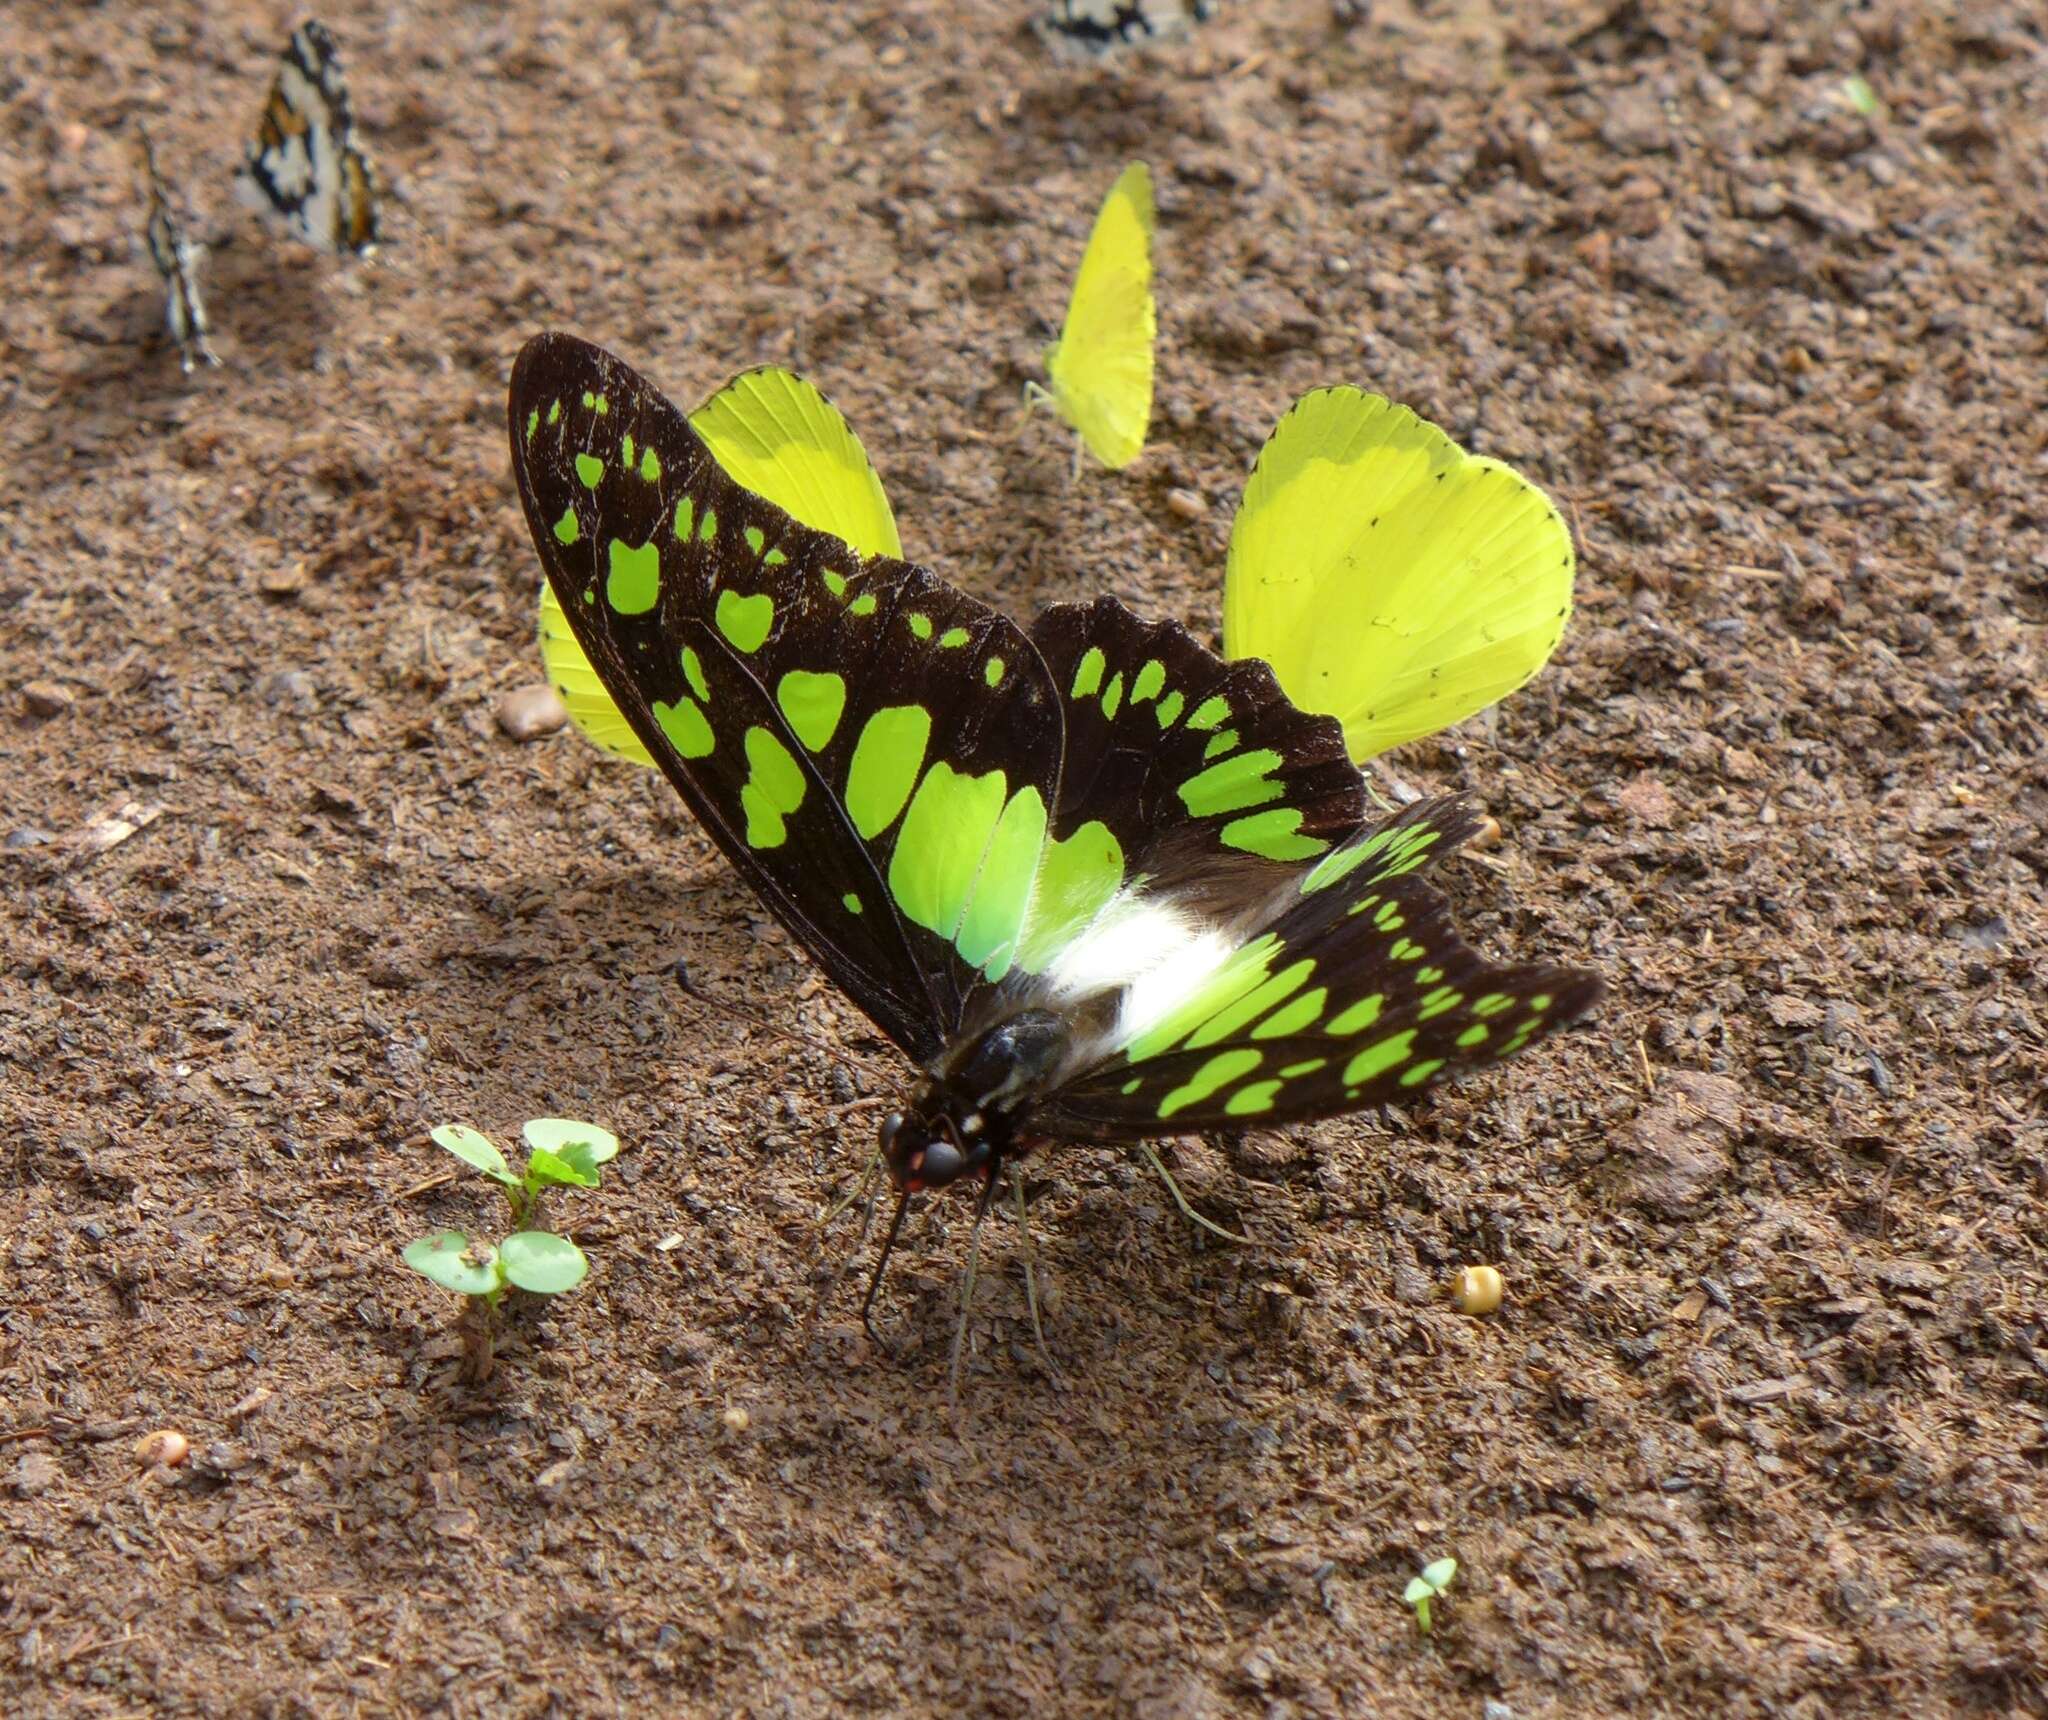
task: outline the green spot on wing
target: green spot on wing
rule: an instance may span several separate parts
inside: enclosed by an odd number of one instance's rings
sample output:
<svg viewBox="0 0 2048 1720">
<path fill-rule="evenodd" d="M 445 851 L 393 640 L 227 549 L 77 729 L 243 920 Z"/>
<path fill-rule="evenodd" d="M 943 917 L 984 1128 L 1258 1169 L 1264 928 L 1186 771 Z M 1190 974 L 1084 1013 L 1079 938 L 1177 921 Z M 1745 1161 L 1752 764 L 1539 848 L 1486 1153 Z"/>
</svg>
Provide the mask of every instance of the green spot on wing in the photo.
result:
<svg viewBox="0 0 2048 1720">
<path fill-rule="evenodd" d="M 1113 720 L 1121 704 L 1124 688 L 1124 677 L 1122 672 L 1118 670 L 1112 677 L 1102 695 L 1101 706 L 1105 719 Z"/>
<path fill-rule="evenodd" d="M 947 629 L 940 637 L 938 643 L 942 648 L 953 649 L 965 646 L 969 641 L 970 635 L 966 629 L 958 626 Z"/>
<path fill-rule="evenodd" d="M 1240 740 L 1236 730 L 1225 730 L 1212 737 L 1204 748 L 1204 761 L 1212 760 L 1232 752 Z M 1194 726 L 1191 720 L 1190 729 Z"/>
<path fill-rule="evenodd" d="M 931 763 L 910 802 L 892 854 L 888 877 L 889 890 L 905 917 L 951 941 L 957 931 L 983 857 L 1005 805 L 1006 777 L 1000 769 L 973 776 L 959 772 L 942 759 Z"/>
<path fill-rule="evenodd" d="M 604 475 L 605 465 L 601 459 L 588 453 L 579 452 L 575 457 L 574 463 L 578 477 L 585 487 L 593 490 L 597 489 Z"/>
<path fill-rule="evenodd" d="M 1218 840 L 1223 844 L 1276 862 L 1292 862 L 1308 859 L 1324 852 L 1328 845 L 1327 840 L 1297 834 L 1305 815 L 1300 808 L 1278 807 L 1230 821 L 1219 831 Z"/>
<path fill-rule="evenodd" d="M 1230 715 L 1228 700 L 1219 695 L 1211 697 L 1198 706 L 1188 719 L 1189 727 L 1195 730 L 1205 732 L 1217 729 Z"/>
<path fill-rule="evenodd" d="M 537 432 L 540 421 L 540 409 L 536 406 L 530 410 L 526 428 L 526 438 L 530 443 Z"/>
<path fill-rule="evenodd" d="M 1121 887 L 1124 877 L 1124 856 L 1116 837 L 1103 823 L 1091 820 L 1063 840 L 1053 839 L 1045 842 L 1015 963 L 1029 973 L 1042 972 L 1058 951 L 1087 927 Z"/>
<path fill-rule="evenodd" d="M 662 466 L 658 456 L 652 446 L 642 450 L 639 466 L 640 476 L 647 482 L 657 482 L 661 476 Z"/>
<path fill-rule="evenodd" d="M 765 544 L 765 535 L 759 527 L 750 525 L 744 528 L 743 534 L 750 549 L 756 555 L 761 554 Z"/>
<path fill-rule="evenodd" d="M 878 606 L 878 600 L 873 593 L 863 593 L 853 599 L 849 606 L 850 611 L 854 616 L 864 617 L 874 614 Z"/>
<path fill-rule="evenodd" d="M 1417 1031 L 1411 1028 L 1381 1039 L 1355 1055 L 1345 1068 L 1344 1078 L 1347 1085 L 1362 1083 L 1397 1066 L 1409 1057 Z"/>
<path fill-rule="evenodd" d="M 1184 695 L 1176 689 L 1168 693 L 1159 703 L 1155 712 L 1160 728 L 1164 730 L 1171 728 L 1182 712 L 1185 702 Z"/>
<path fill-rule="evenodd" d="M 907 801 L 916 782 L 930 737 L 931 717 L 923 706 L 907 705 L 879 709 L 865 722 L 850 759 L 844 794 L 845 805 L 862 840 L 871 840 L 894 821 Z"/>
<path fill-rule="evenodd" d="M 846 679 L 837 673 L 800 670 L 786 672 L 777 684 L 776 697 L 779 708 L 800 742 L 813 753 L 822 751 L 835 733 L 846 703 Z"/>
<path fill-rule="evenodd" d="M 1076 699 L 1092 696 L 1099 690 L 1106 661 L 1105 655 L 1099 647 L 1091 646 L 1079 660 L 1070 690 L 1070 696 Z"/>
<path fill-rule="evenodd" d="M 695 515 L 693 499 L 684 495 L 676 504 L 673 529 L 675 538 L 679 541 L 689 541 L 694 534 Z"/>
<path fill-rule="evenodd" d="M 1276 1095 L 1283 1084 L 1281 1080 L 1270 1079 L 1248 1084 L 1231 1095 L 1223 1106 L 1227 1115 L 1237 1116 L 1260 1114 L 1271 1109 Z"/>
<path fill-rule="evenodd" d="M 930 617 L 921 612 L 913 611 L 907 614 L 907 621 L 912 634 L 921 641 L 929 640 L 933 632 L 933 624 Z"/>
<path fill-rule="evenodd" d="M 1154 698 L 1164 686 L 1165 670 L 1163 663 L 1157 659 L 1150 659 L 1141 667 L 1132 684 L 1130 698 L 1134 705 Z"/>
<path fill-rule="evenodd" d="M 656 700 L 652 706 L 657 722 L 677 752 L 685 759 L 698 759 L 711 755 L 715 746 L 715 735 L 704 713 L 695 702 L 686 697 L 673 706 Z"/>
<path fill-rule="evenodd" d="M 806 782 L 801 766 L 779 739 L 767 728 L 755 724 L 746 730 L 743 744 L 749 767 L 749 777 L 741 791 L 741 803 L 748 819 L 744 837 L 750 846 L 763 849 L 779 846 L 787 839 L 785 816 L 796 811 L 804 798 Z"/>
<path fill-rule="evenodd" d="M 553 527 L 553 534 L 559 542 L 565 545 L 572 545 L 580 540 L 581 533 L 580 522 L 573 506 L 566 507 L 560 519 L 556 521 Z"/>
<path fill-rule="evenodd" d="M 849 913 L 859 915 L 864 911 L 861 901 L 857 894 L 849 892 L 842 896 L 842 903 Z"/>
<path fill-rule="evenodd" d="M 1207 768 L 1181 785 L 1178 792 L 1190 816 L 1201 817 L 1248 809 L 1281 797 L 1285 787 L 1265 774 L 1282 763 L 1282 754 L 1268 748 L 1242 753 Z"/>
<path fill-rule="evenodd" d="M 1456 1041 L 1457 1046 L 1462 1049 L 1470 1049 L 1486 1041 L 1490 1031 L 1485 1025 L 1475 1024 L 1459 1035 Z"/>
<path fill-rule="evenodd" d="M 633 547 L 617 537 L 608 542 L 609 569 L 606 587 L 607 602 L 620 615 L 639 615 L 655 608 L 660 588 L 659 549 L 653 542 Z"/>
<path fill-rule="evenodd" d="M 989 980 L 1000 980 L 1010 968 L 1031 899 L 1047 829 L 1047 811 L 1037 787 L 1027 785 L 1009 799 L 988 841 L 954 940 L 963 962 L 982 969 Z"/>
<path fill-rule="evenodd" d="M 1203 1063 L 1183 1085 L 1172 1090 L 1161 1100 L 1157 1114 L 1164 1119 L 1210 1096 L 1232 1081 L 1258 1067 L 1264 1057 L 1261 1052 L 1246 1047 L 1218 1053 Z"/>
<path fill-rule="evenodd" d="M 773 599 L 765 593 L 744 596 L 731 590 L 721 590 L 718 595 L 714 616 L 719 631 L 740 651 L 750 653 L 758 649 L 765 640 L 773 624 L 775 609 Z M 707 512 L 707 522 L 712 516 Z"/>
<path fill-rule="evenodd" d="M 1001 656 L 991 656 L 986 661 L 984 667 L 984 681 L 991 688 L 999 687 L 1005 671 L 1005 665 Z"/>
<path fill-rule="evenodd" d="M 1331 1019 L 1324 1030 L 1331 1035 L 1344 1036 L 1359 1032 L 1375 1023 L 1383 1010 L 1386 998 L 1384 993 L 1373 993 L 1357 1001 Z"/>
<path fill-rule="evenodd" d="M 1291 1036 L 1306 1030 L 1316 1022 L 1327 1002 L 1328 987 L 1316 987 L 1285 1004 L 1252 1029 L 1251 1038 L 1262 1039 Z"/>
<path fill-rule="evenodd" d="M 680 658 L 682 667 L 691 687 L 700 701 L 709 704 L 709 694 L 700 659 L 694 648 L 686 645 L 681 649 Z"/>
<path fill-rule="evenodd" d="M 847 588 L 847 578 L 842 574 L 830 568 L 821 571 L 822 580 L 828 590 L 834 597 L 843 598 Z"/>
<path fill-rule="evenodd" d="M 1443 1067 L 1445 1059 L 1427 1059 L 1419 1062 L 1403 1072 L 1400 1078 L 1400 1085 L 1404 1087 L 1414 1087 L 1419 1085 Z"/>
<path fill-rule="evenodd" d="M 1313 959 L 1303 959 L 1276 974 L 1213 1014 L 1186 1037 L 1186 1049 L 1198 1049 L 1237 1036 L 1246 1025 L 1287 999 L 1302 986 L 1314 971 L 1316 964 Z"/>
<path fill-rule="evenodd" d="M 716 509 L 706 507 L 698 531 L 698 540 L 706 545 L 715 541 L 718 528 Z"/>
</svg>

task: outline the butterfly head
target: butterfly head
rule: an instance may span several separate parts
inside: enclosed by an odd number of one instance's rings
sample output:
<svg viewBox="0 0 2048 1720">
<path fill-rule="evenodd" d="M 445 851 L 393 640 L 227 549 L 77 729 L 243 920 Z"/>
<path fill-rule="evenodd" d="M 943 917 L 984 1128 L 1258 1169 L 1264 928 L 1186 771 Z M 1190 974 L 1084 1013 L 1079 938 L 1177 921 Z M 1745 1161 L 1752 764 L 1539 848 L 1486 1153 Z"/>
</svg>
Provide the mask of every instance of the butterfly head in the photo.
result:
<svg viewBox="0 0 2048 1720">
<path fill-rule="evenodd" d="M 906 1193 L 942 1189 L 963 1177 L 986 1173 L 994 1161 L 996 1146 L 979 1111 L 958 1117 L 942 1103 L 942 1108 L 929 1114 L 924 1104 L 915 1105 L 910 1113 L 892 1113 L 883 1120 L 880 1131 L 881 1150 L 893 1184 Z"/>
</svg>

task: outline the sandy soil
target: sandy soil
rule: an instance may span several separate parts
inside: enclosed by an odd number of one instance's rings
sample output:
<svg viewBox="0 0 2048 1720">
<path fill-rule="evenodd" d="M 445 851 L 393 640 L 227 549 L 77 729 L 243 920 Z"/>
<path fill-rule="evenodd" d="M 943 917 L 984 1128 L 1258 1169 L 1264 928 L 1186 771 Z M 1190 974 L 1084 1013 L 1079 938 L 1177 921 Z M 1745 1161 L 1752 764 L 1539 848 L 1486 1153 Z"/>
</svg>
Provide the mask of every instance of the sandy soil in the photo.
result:
<svg viewBox="0 0 2048 1720">
<path fill-rule="evenodd" d="M 383 253 L 344 267 L 268 238 L 233 208 L 228 179 L 290 18 L 238 0 L 169 9 L 17 2 L 0 17 L 0 528 L 1 918 L 0 1705 L 17 1714 L 1041 1713 L 1458 1715 L 2042 1713 L 2047 1706 L 2044 959 L 2048 30 L 2027 5 L 1385 4 L 1347 30 L 1316 0 L 1244 1 L 1190 43 L 1101 75 L 1048 62 L 1007 4 L 655 5 L 328 8 L 389 201 Z M 563 736 L 516 745 L 493 722 L 500 696 L 533 680 L 534 561 L 509 484 L 501 403 L 518 343 L 546 325 L 601 339 L 690 401 L 749 363 L 795 363 L 845 407 L 886 475 L 914 555 L 1015 611 L 1105 589 L 1213 632 L 1227 523 L 1251 456 L 1296 394 L 1341 379 L 1392 392 L 1559 494 L 1582 542 L 1581 610 L 1551 670 L 1501 711 L 1391 761 L 1408 782 L 1480 795 L 1506 840 L 1450 877 L 1469 928 L 1493 950 L 1597 964 L 1614 997 L 1589 1028 L 1410 1114 L 1175 1148 L 1192 1199 L 1265 1243 L 1232 1249 L 1190 1231 L 1142 1169 L 1098 1151 L 1045 1159 L 1033 1194 L 1062 1390 L 1031 1348 L 1015 1229 L 993 1227 L 960 1414 L 943 1396 L 965 1203 L 914 1227 L 887 1300 L 901 1361 L 869 1348 L 844 1285 L 812 1326 L 814 1216 L 851 1186 L 900 1069 L 734 880 L 664 787 Z M 396 1264 L 410 1236 L 496 1217 L 423 1133 L 458 1118 L 507 1136 L 535 1113 L 591 1116 L 629 1143 L 603 1190 L 562 1205 L 596 1269 L 576 1295 L 519 1320 L 487 1385 L 459 1381 L 451 1300 Z M 1067 438 L 1014 415 L 1104 185 L 1139 154 L 1160 180 L 1162 342 L 1155 444 L 1127 477 L 1069 480 Z M 185 380 L 160 339 L 128 128 L 142 117 L 206 234 L 221 369 Z M 1419 1564 L 1452 1552 L 1464 1569 L 1426 1644 L 1397 1599 Z M 1469 1261 L 1502 1266 L 1508 1306 L 1485 1322 L 1452 1312 L 1437 1287 Z M 125 802 L 160 815 L 103 852 L 75 834 Z M 182 1469 L 145 1470 L 135 1441 L 170 1426 L 192 1441 Z"/>
</svg>

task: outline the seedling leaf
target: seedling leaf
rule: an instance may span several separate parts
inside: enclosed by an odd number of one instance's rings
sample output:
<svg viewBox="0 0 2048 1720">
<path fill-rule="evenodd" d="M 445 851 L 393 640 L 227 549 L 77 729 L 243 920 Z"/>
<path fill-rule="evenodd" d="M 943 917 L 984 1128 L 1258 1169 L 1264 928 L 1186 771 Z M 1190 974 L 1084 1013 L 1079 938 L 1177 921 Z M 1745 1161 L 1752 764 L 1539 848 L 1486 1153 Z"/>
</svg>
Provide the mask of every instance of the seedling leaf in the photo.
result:
<svg viewBox="0 0 2048 1720">
<path fill-rule="evenodd" d="M 443 1125 L 431 1130 L 431 1139 L 444 1149 L 487 1176 L 507 1186 L 517 1187 L 520 1179 L 509 1170 L 502 1154 L 487 1138 L 477 1131 L 460 1125 Z"/>
<path fill-rule="evenodd" d="M 599 1179 L 595 1168 L 577 1163 L 573 1157 L 559 1155 L 537 1146 L 531 1151 L 528 1162 L 528 1180 L 537 1188 L 555 1184 L 567 1184 L 584 1187 L 595 1187 Z M 570 1153 L 580 1159 L 584 1150 L 580 1145 L 570 1149 Z"/>
<path fill-rule="evenodd" d="M 1403 1593 L 1404 1604 L 1414 1607 L 1432 1598 L 1437 1591 L 1424 1577 L 1418 1576 L 1410 1581 Z"/>
<path fill-rule="evenodd" d="M 1458 1561 L 1452 1556 L 1435 1561 L 1425 1567 L 1419 1580 L 1440 1596 L 1446 1594 L 1458 1570 Z"/>
<path fill-rule="evenodd" d="M 549 1152 L 561 1157 L 568 1157 L 568 1149 L 579 1143 L 587 1143 L 591 1149 L 591 1165 L 600 1165 L 614 1158 L 619 1150 L 617 1138 L 609 1132 L 588 1123 L 560 1118 L 538 1118 L 525 1122 L 522 1133 L 530 1149 Z"/>
<path fill-rule="evenodd" d="M 520 1231 L 505 1238 L 501 1246 L 501 1263 L 507 1280 L 518 1287 L 539 1294 L 557 1294 L 573 1288 L 587 1275 L 589 1263 L 579 1248 L 569 1240 L 544 1231 Z"/>
<path fill-rule="evenodd" d="M 490 1295 L 502 1287 L 501 1262 L 497 1251 L 485 1242 L 472 1243 L 465 1233 L 455 1229 L 418 1238 L 403 1250 L 403 1258 L 408 1265 L 441 1286 L 463 1295 L 478 1296 Z"/>
</svg>

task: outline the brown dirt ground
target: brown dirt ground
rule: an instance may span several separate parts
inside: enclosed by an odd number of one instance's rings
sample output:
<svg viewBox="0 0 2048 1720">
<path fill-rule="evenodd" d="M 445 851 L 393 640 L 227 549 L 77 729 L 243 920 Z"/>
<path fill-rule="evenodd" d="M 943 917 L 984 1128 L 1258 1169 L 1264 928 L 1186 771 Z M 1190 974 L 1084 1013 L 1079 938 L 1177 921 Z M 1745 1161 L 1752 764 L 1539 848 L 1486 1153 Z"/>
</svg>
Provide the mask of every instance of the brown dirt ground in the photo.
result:
<svg viewBox="0 0 2048 1720">
<path fill-rule="evenodd" d="M 1346 32 L 1318 0 L 1240 4 L 1193 42 L 1101 76 L 1048 63 L 1007 4 L 861 0 L 792 25 L 773 4 L 329 8 L 372 149 L 398 190 L 377 260 L 340 267 L 264 237 L 232 210 L 227 179 L 288 19 L 242 0 L 167 9 L 16 2 L 0 22 L 0 446 L 6 458 L 0 1008 L 5 1313 L 0 1315 L 0 1706 L 19 1713 L 1073 1712 L 1159 1715 L 2042 1712 L 2048 1704 L 2043 956 L 2048 48 L 2026 5 L 1386 4 Z M 509 487 L 501 399 L 517 344 L 551 324 L 604 340 L 689 401 L 751 362 L 794 362 L 844 405 L 886 474 L 914 554 L 1016 611 L 1105 589 L 1210 630 L 1234 497 L 1266 429 L 1309 386 L 1348 379 L 1400 396 L 1565 498 L 1584 546 L 1580 614 L 1550 672 L 1496 715 L 1399 756 L 1406 779 L 1483 796 L 1507 840 L 1450 878 L 1471 929 L 1495 950 L 1597 963 L 1615 994 L 1589 1029 L 1411 1114 L 1176 1149 L 1193 1197 L 1268 1239 L 1256 1252 L 1191 1237 L 1148 1174 L 1099 1151 L 1048 1157 L 1035 1192 L 1061 1391 L 1029 1348 L 1015 1231 L 994 1227 L 960 1416 L 943 1399 L 965 1204 L 913 1230 L 888 1306 L 912 1346 L 896 1366 L 865 1345 L 845 1286 L 810 1331 L 812 1217 L 850 1186 L 899 1071 L 873 1031 L 807 968 L 653 777 L 496 731 L 495 701 L 532 680 L 536 564 Z M 605 1121 L 630 1143 L 604 1190 L 569 1207 L 596 1270 L 576 1296 L 517 1325 L 487 1386 L 456 1380 L 450 1299 L 396 1266 L 409 1236 L 495 1215 L 423 1139 L 444 1119 L 498 1131 L 550 1111 Z M 1067 480 L 1067 438 L 1013 413 L 1106 181 L 1139 154 L 1160 178 L 1162 343 L 1155 445 L 1126 479 Z M 142 116 L 216 247 L 208 278 L 226 368 L 185 381 L 159 339 L 126 128 Z M 1396 1601 L 1420 1562 L 1450 1551 L 1464 1570 L 1431 1644 Z M 1475 1322 L 1437 1298 L 1444 1273 L 1474 1259 L 1504 1267 L 1507 1309 Z M 97 857 L 65 843 L 107 801 L 162 804 L 156 822 Z M 192 1438 L 185 1469 L 144 1473 L 133 1444 L 164 1425 Z"/>
</svg>

